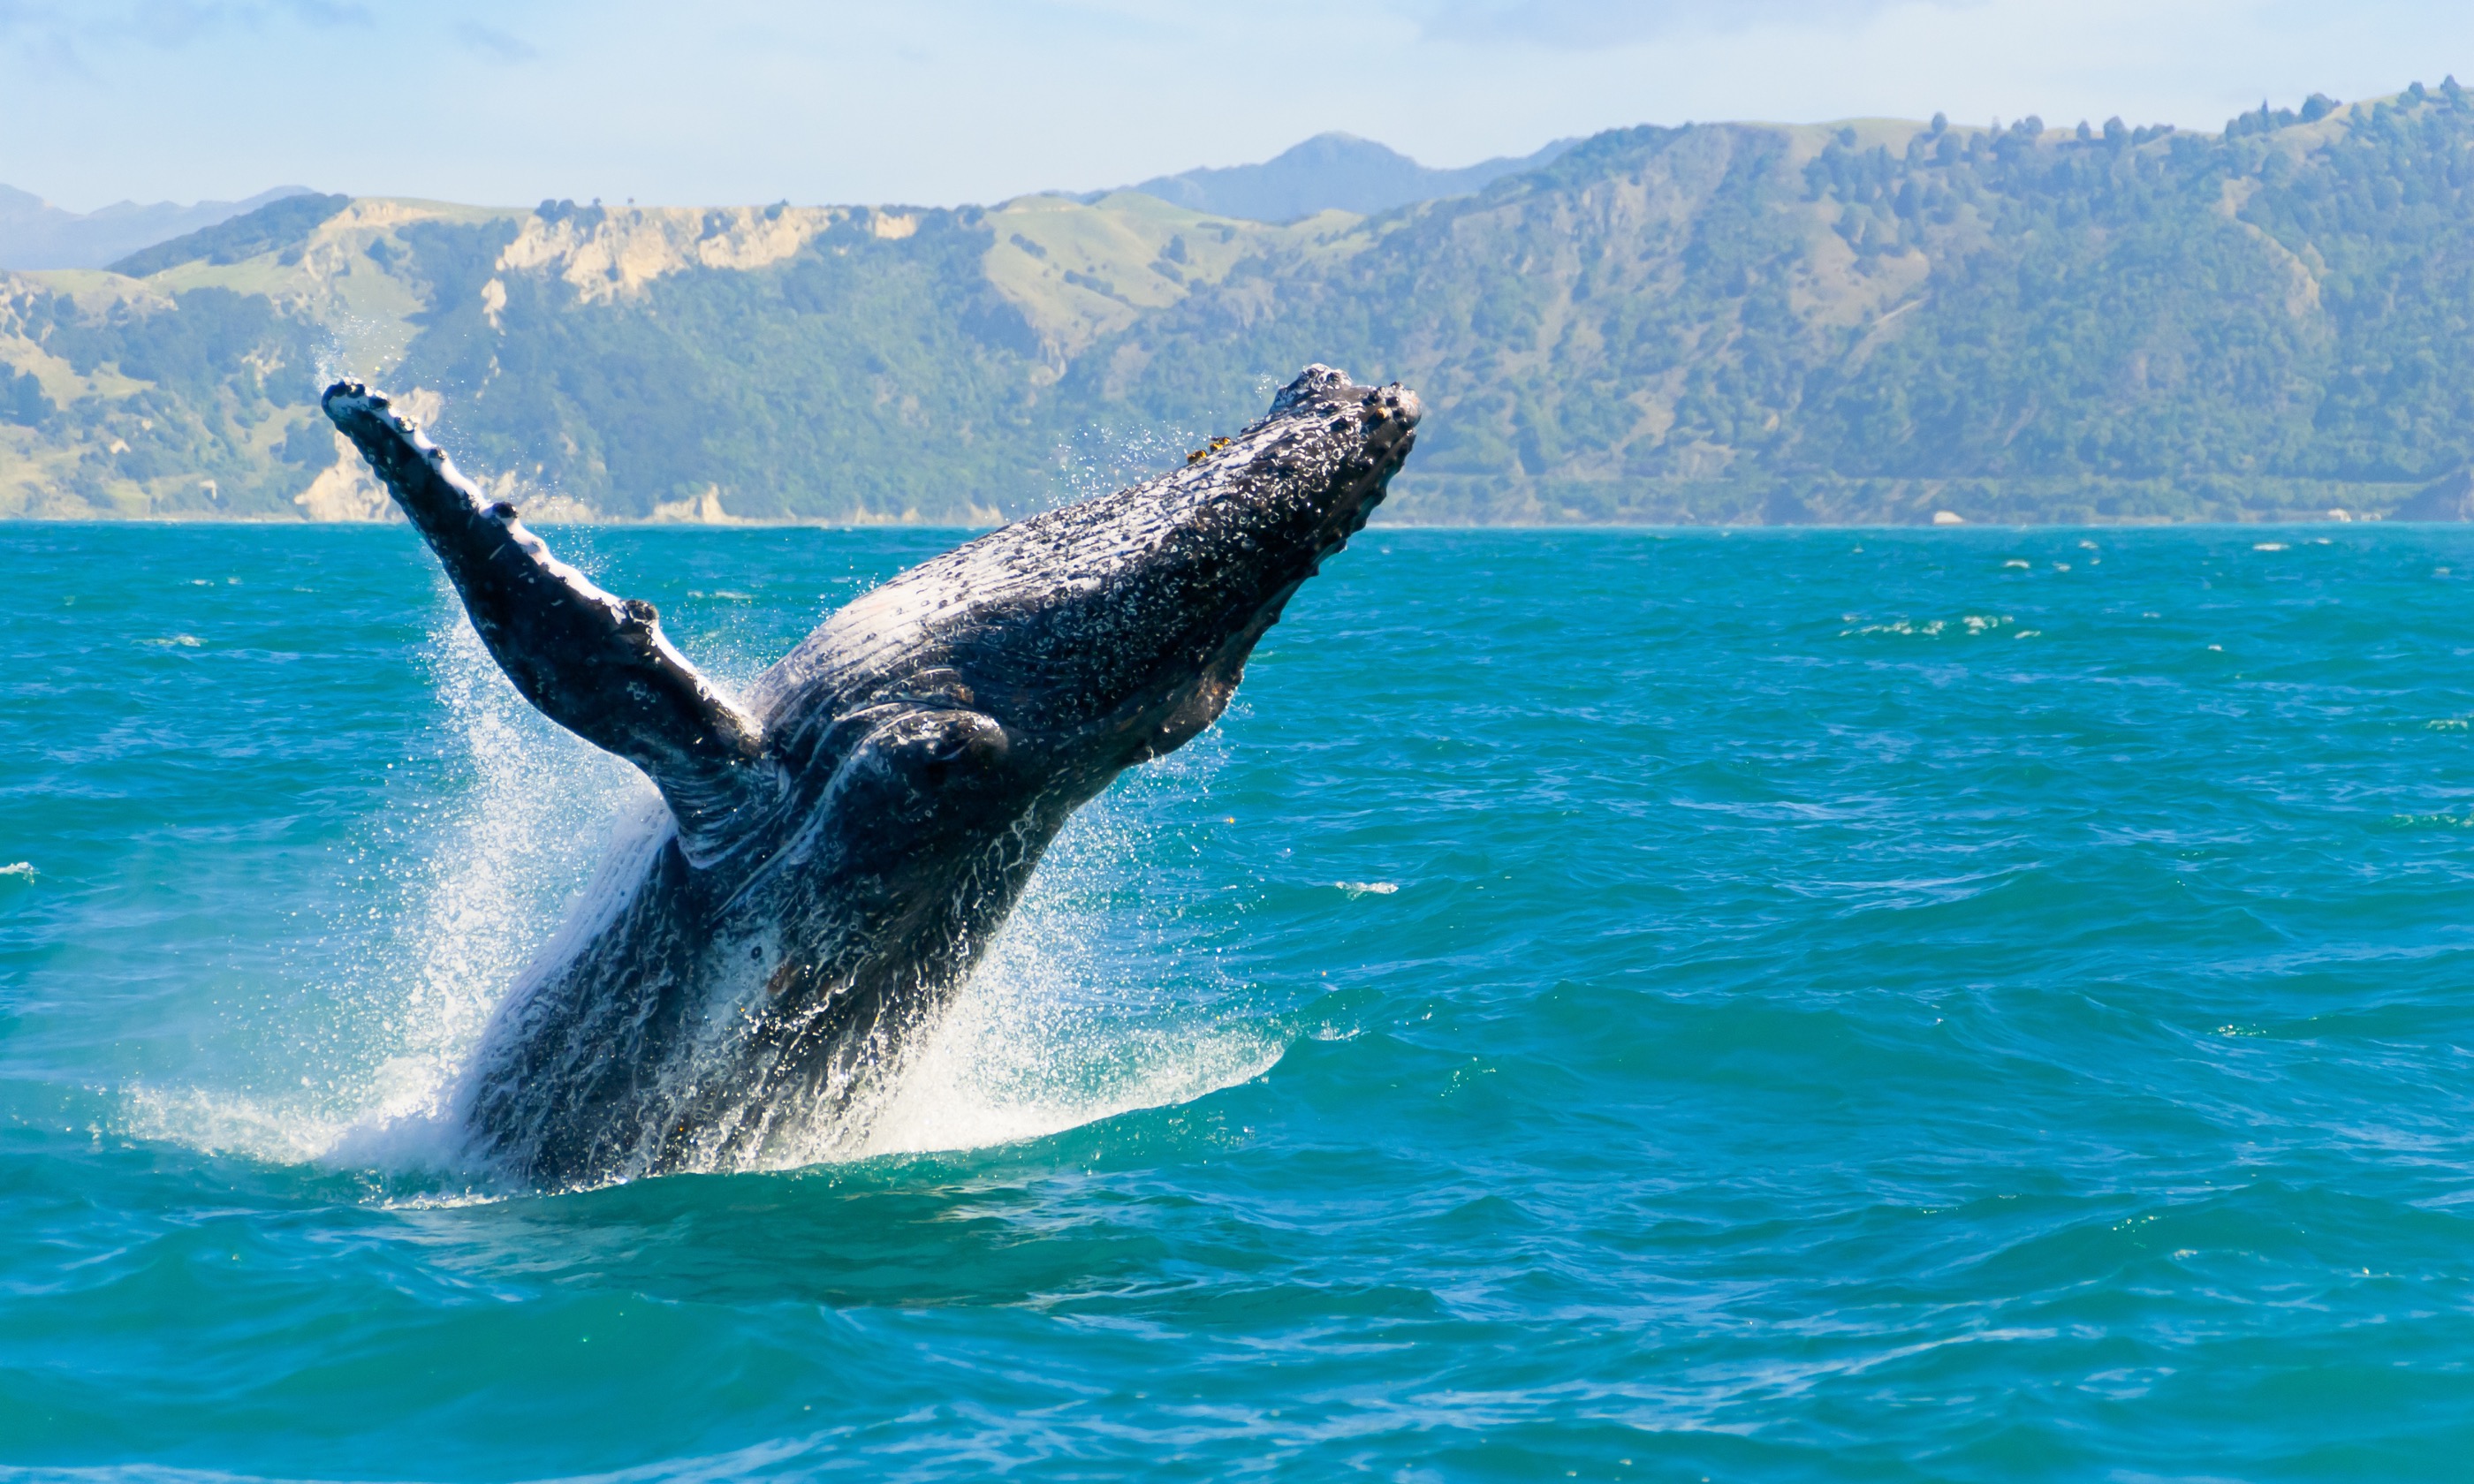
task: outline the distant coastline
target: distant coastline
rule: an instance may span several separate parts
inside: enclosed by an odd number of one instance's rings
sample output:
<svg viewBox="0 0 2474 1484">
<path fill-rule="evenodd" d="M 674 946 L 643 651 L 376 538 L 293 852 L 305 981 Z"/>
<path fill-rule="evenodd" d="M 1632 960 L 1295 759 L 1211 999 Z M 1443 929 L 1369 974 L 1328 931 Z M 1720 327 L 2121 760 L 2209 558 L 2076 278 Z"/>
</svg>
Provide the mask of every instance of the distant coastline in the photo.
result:
<svg viewBox="0 0 2474 1484">
<path fill-rule="evenodd" d="M 2379 100 L 2261 108 L 2214 134 L 2122 123 L 1980 128 L 1935 120 L 1622 129 L 1471 173 L 1433 172 L 1364 141 L 1299 146 L 1275 174 L 1173 177 L 1213 211 L 1135 191 L 1025 197 L 994 206 L 484 207 L 296 193 L 95 270 L 0 273 L 0 518 L 384 519 L 385 498 L 313 411 L 323 380 L 347 371 L 391 389 L 499 497 L 554 520 L 985 525 L 1138 477 L 1260 414 L 1270 388 L 1314 359 L 1417 385 L 1433 412 L 1387 519 L 1411 524 L 1919 525 L 1945 512 L 1973 524 L 2132 524 L 2467 512 L 2455 489 L 2474 456 L 2474 102 L 2451 81 Z M 1361 214 L 1333 204 L 1277 223 L 1225 209 L 1258 197 L 1283 210 L 1375 190 L 1436 194 Z"/>
</svg>

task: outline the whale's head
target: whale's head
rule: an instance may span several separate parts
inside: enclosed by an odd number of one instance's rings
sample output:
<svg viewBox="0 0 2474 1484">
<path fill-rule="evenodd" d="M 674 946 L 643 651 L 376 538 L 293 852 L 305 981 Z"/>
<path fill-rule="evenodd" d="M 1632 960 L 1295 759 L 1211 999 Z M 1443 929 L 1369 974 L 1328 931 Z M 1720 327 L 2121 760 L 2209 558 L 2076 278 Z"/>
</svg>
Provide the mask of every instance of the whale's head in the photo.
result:
<svg viewBox="0 0 2474 1484">
<path fill-rule="evenodd" d="M 947 661 L 1039 768 L 1094 787 L 1128 765 L 1173 751 L 1213 724 L 1228 704 L 1253 649 L 1300 586 L 1365 523 L 1412 445 L 1420 405 L 1404 388 L 1355 386 L 1343 372 L 1316 366 L 1280 392 L 1265 419 L 1200 450 L 1182 469 L 1134 488 L 1038 516 L 955 554 L 951 578 L 974 592 L 966 621 L 946 642 Z"/>
<path fill-rule="evenodd" d="M 1267 416 L 1229 438 L 1212 440 L 1181 467 L 1146 483 L 1022 520 L 906 573 L 843 609 L 763 682 L 757 699 L 794 771 L 842 767 L 866 737 L 906 756 L 923 806 L 951 795 L 957 814 L 990 822 L 1020 813 L 1003 802 L 1043 800 L 1070 810 L 1128 766 L 1174 750 L 1207 728 L 1225 708 L 1253 649 L 1297 589 L 1364 524 L 1411 448 L 1421 407 L 1410 390 L 1356 385 L 1343 371 L 1314 365 L 1277 394 Z"/>
</svg>

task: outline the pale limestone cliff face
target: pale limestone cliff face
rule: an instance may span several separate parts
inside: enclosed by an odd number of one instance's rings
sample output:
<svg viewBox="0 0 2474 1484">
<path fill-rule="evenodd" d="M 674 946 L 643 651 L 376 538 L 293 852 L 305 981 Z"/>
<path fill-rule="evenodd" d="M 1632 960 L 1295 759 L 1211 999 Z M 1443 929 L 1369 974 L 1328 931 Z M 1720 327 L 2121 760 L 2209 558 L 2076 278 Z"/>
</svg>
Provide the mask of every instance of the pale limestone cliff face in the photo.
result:
<svg viewBox="0 0 2474 1484">
<path fill-rule="evenodd" d="M 498 272 L 548 270 L 572 286 L 586 303 L 636 297 L 656 278 L 694 267 L 747 271 L 789 258 L 813 238 L 845 220 L 860 219 L 879 238 L 899 239 L 915 233 L 916 217 L 863 208 L 740 207 L 736 208 L 604 208 L 597 222 L 570 215 L 553 221 L 531 215 L 497 261 Z M 494 322 L 505 299 L 503 284 L 494 278 L 484 289 L 484 306 Z"/>
<path fill-rule="evenodd" d="M 401 519 L 383 487 L 369 472 L 356 452 L 338 434 L 339 453 L 337 462 L 318 472 L 308 489 L 293 498 L 308 520 L 338 523 L 377 523 Z"/>
<path fill-rule="evenodd" d="M 655 503 L 649 519 L 656 523 L 679 523 L 712 525 L 741 524 L 739 518 L 726 512 L 720 502 L 718 485 L 711 485 L 698 495 L 678 501 Z"/>
<path fill-rule="evenodd" d="M 493 496 L 518 504 L 522 518 L 529 524 L 594 524 L 603 522 L 607 517 L 593 506 L 570 495 L 560 493 L 544 494 L 536 492 L 520 499 L 514 491 L 515 481 L 513 475 L 501 475 L 494 484 L 507 489 L 509 492 Z"/>
</svg>

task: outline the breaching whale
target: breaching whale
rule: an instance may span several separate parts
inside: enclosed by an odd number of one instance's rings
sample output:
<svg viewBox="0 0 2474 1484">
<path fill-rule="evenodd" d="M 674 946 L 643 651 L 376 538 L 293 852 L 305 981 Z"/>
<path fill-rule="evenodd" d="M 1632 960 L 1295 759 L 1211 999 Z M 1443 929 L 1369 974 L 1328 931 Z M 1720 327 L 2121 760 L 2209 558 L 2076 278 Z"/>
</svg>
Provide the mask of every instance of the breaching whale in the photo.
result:
<svg viewBox="0 0 2474 1484">
<path fill-rule="evenodd" d="M 550 1188 L 739 1163 L 840 1106 L 962 985 L 1066 818 L 1128 767 L 1180 747 L 1222 714 L 1257 642 L 1299 586 L 1362 526 L 1412 447 L 1419 400 L 1401 386 L 1369 387 L 1318 364 L 1275 395 L 1267 416 L 1159 478 L 1018 521 L 912 568 L 838 610 L 735 699 L 669 644 L 651 604 L 616 598 L 554 558 L 507 503 L 486 503 L 439 447 L 359 382 L 332 385 L 322 400 L 438 558 L 487 649 L 524 697 L 556 723 L 640 767 L 657 786 L 667 815 L 649 835 L 616 848 L 597 892 L 506 994 L 454 1096 L 473 1155 L 524 1181 Z"/>
</svg>

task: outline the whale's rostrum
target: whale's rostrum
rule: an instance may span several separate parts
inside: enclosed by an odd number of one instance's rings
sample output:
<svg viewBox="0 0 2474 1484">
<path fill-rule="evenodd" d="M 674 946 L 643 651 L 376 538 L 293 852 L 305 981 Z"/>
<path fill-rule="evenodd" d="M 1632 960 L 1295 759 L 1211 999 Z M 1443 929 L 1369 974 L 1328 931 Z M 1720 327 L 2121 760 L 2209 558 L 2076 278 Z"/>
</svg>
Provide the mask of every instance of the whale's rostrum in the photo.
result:
<svg viewBox="0 0 2474 1484">
<path fill-rule="evenodd" d="M 528 701 L 560 725 L 640 767 L 658 787 L 668 817 L 604 869 L 617 885 L 509 990 L 455 1093 L 473 1154 L 518 1178 L 548 1187 L 742 1163 L 843 1104 L 965 980 L 1065 819 L 1126 768 L 1181 746 L 1222 714 L 1254 646 L 1298 586 L 1362 525 L 1413 444 L 1419 398 L 1315 365 L 1276 395 L 1267 416 L 1160 478 L 1020 520 L 909 570 L 840 609 L 735 699 L 705 678 L 667 639 L 651 605 L 616 598 L 554 558 L 507 503 L 487 503 L 435 444 L 361 384 L 338 382 L 323 400 L 437 556 L 489 652 Z"/>
</svg>

